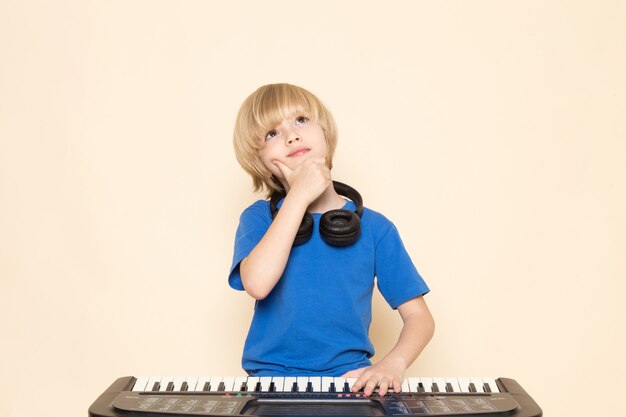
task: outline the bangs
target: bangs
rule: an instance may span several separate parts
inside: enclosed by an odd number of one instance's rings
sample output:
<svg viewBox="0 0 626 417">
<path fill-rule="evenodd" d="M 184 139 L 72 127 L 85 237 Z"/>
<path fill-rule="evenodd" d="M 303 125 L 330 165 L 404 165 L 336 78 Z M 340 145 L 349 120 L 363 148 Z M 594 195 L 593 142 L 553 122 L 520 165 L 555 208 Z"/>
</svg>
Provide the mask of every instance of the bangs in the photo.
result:
<svg viewBox="0 0 626 417">
<path fill-rule="evenodd" d="M 251 107 L 250 118 L 251 131 L 256 138 L 260 139 L 264 138 L 267 133 L 281 123 L 284 119 L 298 115 L 303 115 L 318 122 L 319 118 L 319 110 L 314 96 L 307 91 L 291 85 L 278 84 L 263 87 L 256 97 Z"/>
</svg>

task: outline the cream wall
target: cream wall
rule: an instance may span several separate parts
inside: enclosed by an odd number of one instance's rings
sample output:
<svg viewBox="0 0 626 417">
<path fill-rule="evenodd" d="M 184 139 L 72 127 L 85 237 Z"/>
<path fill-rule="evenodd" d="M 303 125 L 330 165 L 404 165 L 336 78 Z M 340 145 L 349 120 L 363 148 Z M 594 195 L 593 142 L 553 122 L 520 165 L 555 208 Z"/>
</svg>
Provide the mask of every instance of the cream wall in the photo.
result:
<svg viewBox="0 0 626 417">
<path fill-rule="evenodd" d="M 240 102 L 257 87 L 268 82 L 292 82 L 312 90 L 332 109 L 341 131 L 333 176 L 359 189 L 369 207 L 385 213 L 397 226 L 417 266 L 433 290 L 426 298 L 438 323 L 435 338 L 407 374 L 413 376 L 506 376 L 518 380 L 550 416 L 589 416 L 587 393 L 595 395 L 593 415 L 625 415 L 625 403 L 616 399 L 625 387 L 623 281 L 625 273 L 626 39 L 624 2 L 486 1 L 463 2 L 279 1 L 69 1 L 45 2 L 0 0 L 0 392 L 0 416 L 81 416 L 115 378 L 126 375 L 241 375 L 240 355 L 254 303 L 226 285 L 239 212 L 258 197 L 232 154 L 231 131 Z M 402 323 L 377 294 L 372 335 L 380 356 L 391 348 Z"/>
</svg>

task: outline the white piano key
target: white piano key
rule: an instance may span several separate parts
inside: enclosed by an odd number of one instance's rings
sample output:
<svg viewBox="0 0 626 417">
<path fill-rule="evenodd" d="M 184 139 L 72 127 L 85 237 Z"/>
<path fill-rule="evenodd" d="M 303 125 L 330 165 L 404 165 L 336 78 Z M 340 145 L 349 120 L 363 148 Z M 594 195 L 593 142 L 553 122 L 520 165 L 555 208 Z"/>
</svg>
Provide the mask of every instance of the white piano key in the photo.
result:
<svg viewBox="0 0 626 417">
<path fill-rule="evenodd" d="M 170 382 L 173 382 L 173 377 L 169 376 L 165 377 L 163 377 L 160 382 L 160 386 L 159 391 L 162 392 L 167 391 L 167 388 Z"/>
<path fill-rule="evenodd" d="M 273 377 L 272 379 L 276 392 L 284 392 L 285 390 L 285 377 Z"/>
<path fill-rule="evenodd" d="M 437 377 L 433 378 L 433 383 L 437 384 L 437 386 L 439 390 L 439 392 L 445 393 L 446 391 L 446 383 L 445 378 L 440 377 Z"/>
<path fill-rule="evenodd" d="M 181 388 L 182 384 L 185 380 L 185 378 L 181 376 L 176 376 L 178 377 L 174 377 L 173 380 L 174 385 L 173 387 L 173 391 L 181 391 Z"/>
<path fill-rule="evenodd" d="M 284 382 L 284 391 L 287 392 L 291 392 L 293 387 L 293 384 L 298 381 L 296 377 L 285 377 Z"/>
<path fill-rule="evenodd" d="M 330 392 L 330 386 L 333 381 L 333 377 L 327 377 L 325 376 L 321 378 L 321 391 L 324 392 Z"/>
<path fill-rule="evenodd" d="M 258 377 L 249 377 L 247 383 L 248 391 L 250 392 L 254 392 L 256 389 L 257 384 L 260 382 L 260 378 Z"/>
<path fill-rule="evenodd" d="M 472 377 L 474 378 L 470 378 L 471 382 L 473 383 L 475 387 L 477 392 L 482 393 L 484 392 L 483 382 L 482 378 Z"/>
<path fill-rule="evenodd" d="M 343 393 L 344 391 L 344 387 L 346 382 L 346 378 L 338 377 L 332 378 L 335 385 L 335 389 L 337 393 Z"/>
<path fill-rule="evenodd" d="M 346 378 L 346 381 L 348 384 L 351 392 L 353 386 L 357 379 L 358 378 Z"/>
<path fill-rule="evenodd" d="M 241 388 L 244 382 L 246 382 L 248 378 L 246 377 L 236 377 L 234 383 L 233 387 L 233 391 L 241 391 Z"/>
<path fill-rule="evenodd" d="M 446 383 L 448 383 L 452 386 L 453 392 L 457 393 L 461 392 L 461 389 L 458 382 L 457 378 L 455 378 L 447 377 L 449 378 L 445 378 Z"/>
<path fill-rule="evenodd" d="M 499 393 L 500 391 L 495 380 L 495 378 L 491 377 L 487 377 L 483 378 L 483 380 L 489 387 L 492 393 Z"/>
<path fill-rule="evenodd" d="M 138 377 L 132 389 L 132 391 L 145 391 L 150 377 L 146 376 L 140 376 L 142 377 Z"/>
<path fill-rule="evenodd" d="M 205 389 L 205 385 L 208 383 L 210 383 L 210 377 L 203 376 L 198 378 L 197 383 L 193 391 L 204 391 Z M 192 390 L 191 388 L 190 391 Z"/>
<path fill-rule="evenodd" d="M 401 386 L 402 393 L 403 392 L 410 392 L 410 388 L 408 380 L 408 378 L 405 378 L 402 383 Z"/>
<path fill-rule="evenodd" d="M 419 392 L 419 388 L 420 378 L 416 377 L 409 377 L 408 380 L 409 387 L 409 391 L 415 393 Z"/>
<path fill-rule="evenodd" d="M 198 377 L 196 376 L 185 377 L 185 383 L 186 381 L 188 386 L 187 391 L 195 391 L 196 386 L 198 381 Z"/>
<path fill-rule="evenodd" d="M 473 382 L 471 377 L 464 377 L 463 380 L 464 383 L 467 384 L 466 392 L 472 393 L 477 391 L 472 391 L 472 389 L 471 385 L 473 385 Z"/>
<path fill-rule="evenodd" d="M 154 385 L 161 380 L 161 377 L 159 376 L 151 376 L 149 380 L 147 385 L 146 386 L 146 391 L 153 391 Z"/>
<path fill-rule="evenodd" d="M 458 382 L 462 393 L 469 393 L 470 391 L 469 385 L 471 381 L 470 380 L 469 378 L 463 377 L 458 379 Z"/>
<path fill-rule="evenodd" d="M 237 391 L 238 389 L 234 387 L 235 383 L 235 377 L 231 376 L 232 377 L 224 377 L 222 381 L 224 385 L 224 391 L 228 392 Z"/>
<path fill-rule="evenodd" d="M 307 387 L 309 380 L 309 378 L 307 377 L 296 377 L 297 379 L 298 391 L 301 392 L 306 392 Z"/>
<path fill-rule="evenodd" d="M 432 378 L 428 377 L 421 377 L 420 380 L 424 388 L 425 392 L 431 393 L 432 391 L 432 385 L 433 381 Z"/>
<path fill-rule="evenodd" d="M 222 377 L 220 376 L 213 376 L 211 377 L 210 378 L 210 392 L 217 392 L 220 384 L 221 381 L 222 383 Z"/>
<path fill-rule="evenodd" d="M 270 390 L 270 385 L 272 381 L 272 377 L 268 377 L 267 376 L 263 377 L 260 377 L 261 388 L 261 392 L 269 392 Z"/>
<path fill-rule="evenodd" d="M 322 382 L 321 377 L 317 376 L 314 376 L 309 378 L 309 382 L 310 382 L 312 386 L 313 392 L 321 392 L 322 390 Z"/>
</svg>

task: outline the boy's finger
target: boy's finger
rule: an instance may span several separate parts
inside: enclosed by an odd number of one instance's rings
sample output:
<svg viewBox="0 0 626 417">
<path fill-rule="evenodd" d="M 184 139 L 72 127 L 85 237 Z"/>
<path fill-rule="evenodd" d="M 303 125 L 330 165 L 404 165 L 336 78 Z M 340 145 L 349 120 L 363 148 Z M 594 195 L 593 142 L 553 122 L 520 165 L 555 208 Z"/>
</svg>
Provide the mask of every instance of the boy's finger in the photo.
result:
<svg viewBox="0 0 626 417">
<path fill-rule="evenodd" d="M 398 380 L 394 381 L 393 386 L 394 392 L 396 392 L 397 393 L 402 391 L 401 384 Z"/>
<path fill-rule="evenodd" d="M 379 395 L 381 396 L 385 396 L 390 386 L 386 378 L 383 378 L 379 383 Z"/>
<path fill-rule="evenodd" d="M 276 160 L 272 161 L 279 169 L 281 172 L 284 178 L 285 178 L 293 172 L 294 171 L 280 161 Z"/>
<path fill-rule="evenodd" d="M 370 396 L 374 391 L 378 384 L 375 380 L 368 380 L 366 384 L 364 390 L 365 397 L 366 396 Z"/>
<path fill-rule="evenodd" d="M 357 392 L 365 385 L 366 381 L 363 381 L 363 376 L 361 376 L 357 378 L 357 379 L 352 385 L 352 392 Z"/>
</svg>

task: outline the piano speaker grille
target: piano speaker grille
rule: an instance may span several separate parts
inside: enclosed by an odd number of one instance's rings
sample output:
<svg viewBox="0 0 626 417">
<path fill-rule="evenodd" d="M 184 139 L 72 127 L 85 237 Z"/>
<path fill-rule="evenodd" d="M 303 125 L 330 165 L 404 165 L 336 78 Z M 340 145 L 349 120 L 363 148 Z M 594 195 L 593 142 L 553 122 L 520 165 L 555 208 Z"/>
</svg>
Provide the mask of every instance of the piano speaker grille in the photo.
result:
<svg viewBox="0 0 626 417">
<path fill-rule="evenodd" d="M 312 416 L 385 416 L 384 411 L 376 405 L 360 404 L 320 404 L 309 403 L 305 404 L 258 404 L 250 405 L 243 413 L 244 415 L 265 416 L 301 416 L 305 415 Z"/>
</svg>

